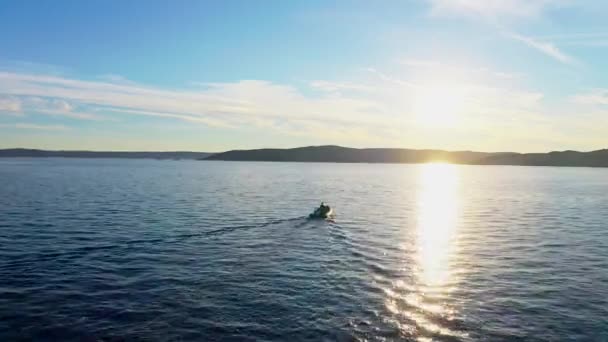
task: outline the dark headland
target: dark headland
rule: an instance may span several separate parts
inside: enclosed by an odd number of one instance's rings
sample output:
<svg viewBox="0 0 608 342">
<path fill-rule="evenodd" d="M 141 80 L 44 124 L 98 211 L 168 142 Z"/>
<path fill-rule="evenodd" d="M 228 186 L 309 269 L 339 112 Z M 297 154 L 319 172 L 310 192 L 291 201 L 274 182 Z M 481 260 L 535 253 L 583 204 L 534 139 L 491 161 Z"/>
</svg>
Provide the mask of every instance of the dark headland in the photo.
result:
<svg viewBox="0 0 608 342">
<path fill-rule="evenodd" d="M 312 146 L 290 149 L 273 149 L 233 150 L 208 156 L 204 160 L 242 161 L 307 162 L 365 163 L 422 163 L 438 161 L 460 164 L 483 165 L 513 165 L 536 166 L 573 166 L 596 167 L 608 167 L 608 149 L 586 152 L 568 151 L 541 153 L 524 153 L 504 152 L 494 153 L 462 151 L 424 150 L 385 148 L 373 148 L 359 149 L 336 146 Z"/>
<path fill-rule="evenodd" d="M 33 149 L 14 148 L 16 149 L 0 149 L 0 157 L 51 157 L 74 158 L 126 158 L 149 159 L 202 159 L 208 157 L 212 153 L 198 152 L 184 152 L 180 151 L 172 152 L 133 152 L 111 151 L 56 151 Z"/>
</svg>

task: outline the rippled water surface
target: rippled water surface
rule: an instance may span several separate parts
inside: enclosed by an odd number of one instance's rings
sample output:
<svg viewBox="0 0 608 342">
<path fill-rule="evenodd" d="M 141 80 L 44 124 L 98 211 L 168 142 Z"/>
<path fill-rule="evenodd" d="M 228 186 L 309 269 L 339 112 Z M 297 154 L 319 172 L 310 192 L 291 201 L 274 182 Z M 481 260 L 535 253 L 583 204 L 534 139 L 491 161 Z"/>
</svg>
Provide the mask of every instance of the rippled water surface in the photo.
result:
<svg viewBox="0 0 608 342">
<path fill-rule="evenodd" d="M 0 340 L 67 340 L 336 341 L 554 341 L 563 340 L 608 341 L 608 169 L 486 166 L 262 163 L 132 160 L 0 159 Z M 304 218 L 323 200 L 334 206 L 337 218 L 332 222 Z"/>
</svg>

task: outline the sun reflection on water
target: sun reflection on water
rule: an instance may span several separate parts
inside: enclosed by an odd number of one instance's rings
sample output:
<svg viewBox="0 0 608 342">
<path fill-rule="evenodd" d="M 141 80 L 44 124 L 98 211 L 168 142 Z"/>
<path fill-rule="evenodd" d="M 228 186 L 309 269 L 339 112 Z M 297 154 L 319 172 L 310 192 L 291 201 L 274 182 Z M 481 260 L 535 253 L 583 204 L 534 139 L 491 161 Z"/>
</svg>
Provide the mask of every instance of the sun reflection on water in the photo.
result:
<svg viewBox="0 0 608 342">
<path fill-rule="evenodd" d="M 449 259 L 452 251 L 458 210 L 458 186 L 459 178 L 457 166 L 450 164 L 434 163 L 421 166 L 420 175 L 420 193 L 418 199 L 418 218 L 416 234 L 417 238 L 417 254 L 418 280 L 420 285 L 437 289 L 445 286 L 450 278 Z"/>
<path fill-rule="evenodd" d="M 455 311 L 446 301 L 450 298 L 455 287 L 454 270 L 450 269 L 451 256 L 455 254 L 456 227 L 459 214 L 459 171 L 458 166 L 444 163 L 431 163 L 420 166 L 417 193 L 417 210 L 414 257 L 414 281 L 409 283 L 402 280 L 393 282 L 393 289 L 385 289 L 386 299 L 385 303 L 387 310 L 393 315 L 404 318 L 415 323 L 403 332 L 412 331 L 421 342 L 434 334 L 454 336 L 467 336 L 465 334 L 452 330 L 447 322 L 453 319 Z"/>
</svg>

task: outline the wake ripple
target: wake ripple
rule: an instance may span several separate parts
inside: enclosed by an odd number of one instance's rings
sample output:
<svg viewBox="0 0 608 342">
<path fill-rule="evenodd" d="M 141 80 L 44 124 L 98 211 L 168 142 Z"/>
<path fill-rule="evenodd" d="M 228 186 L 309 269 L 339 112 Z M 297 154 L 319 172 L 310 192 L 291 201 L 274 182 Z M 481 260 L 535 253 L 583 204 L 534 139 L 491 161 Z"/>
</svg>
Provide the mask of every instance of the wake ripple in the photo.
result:
<svg viewBox="0 0 608 342">
<path fill-rule="evenodd" d="M 169 244 L 182 242 L 189 239 L 198 238 L 214 237 L 219 236 L 237 231 L 261 228 L 292 222 L 302 221 L 297 225 L 293 227 L 298 228 L 306 225 L 308 221 L 305 215 L 300 217 L 274 220 L 259 224 L 232 226 L 223 227 L 214 230 L 185 234 L 177 234 L 172 236 L 156 238 L 128 240 L 122 243 L 96 246 L 84 246 L 65 251 L 36 253 L 19 257 L 19 259 L 6 262 L 2 267 L 11 268 L 16 268 L 33 263 L 43 261 L 47 261 L 59 258 L 64 258 L 67 260 L 73 260 L 94 252 L 118 249 L 128 249 L 138 245 L 153 244 Z"/>
</svg>

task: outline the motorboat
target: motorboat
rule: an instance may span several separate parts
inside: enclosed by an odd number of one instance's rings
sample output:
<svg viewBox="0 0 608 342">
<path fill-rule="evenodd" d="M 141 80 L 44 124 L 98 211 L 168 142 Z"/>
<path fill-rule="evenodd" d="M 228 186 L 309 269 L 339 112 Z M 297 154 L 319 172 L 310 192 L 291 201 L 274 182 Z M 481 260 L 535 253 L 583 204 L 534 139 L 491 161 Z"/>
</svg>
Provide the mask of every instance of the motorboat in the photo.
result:
<svg viewBox="0 0 608 342">
<path fill-rule="evenodd" d="M 333 213 L 333 209 L 329 206 L 322 203 L 320 207 L 316 208 L 314 212 L 309 215 L 309 218 L 314 219 L 326 219 L 331 217 Z"/>
</svg>

